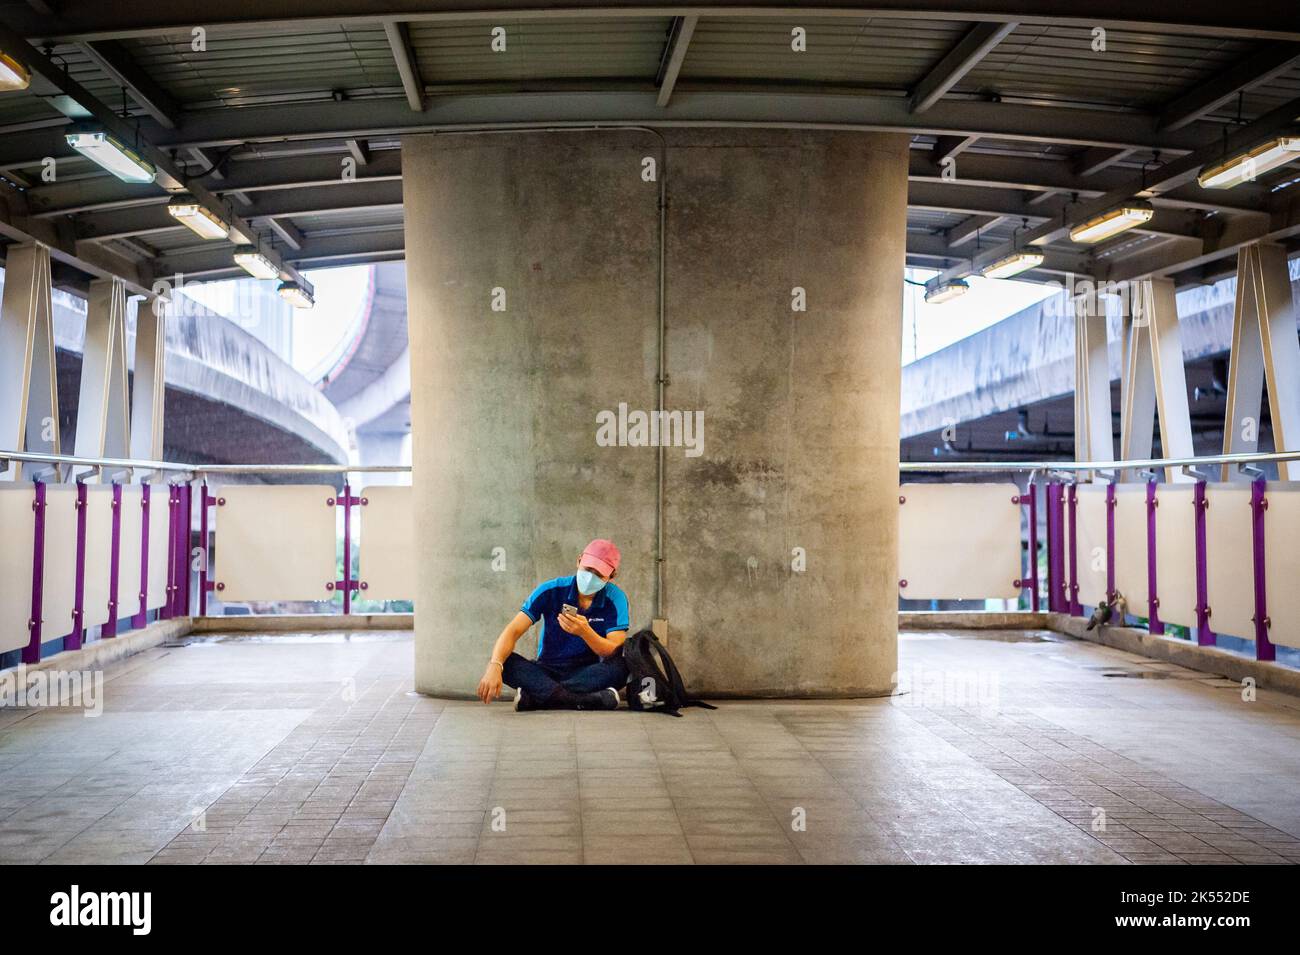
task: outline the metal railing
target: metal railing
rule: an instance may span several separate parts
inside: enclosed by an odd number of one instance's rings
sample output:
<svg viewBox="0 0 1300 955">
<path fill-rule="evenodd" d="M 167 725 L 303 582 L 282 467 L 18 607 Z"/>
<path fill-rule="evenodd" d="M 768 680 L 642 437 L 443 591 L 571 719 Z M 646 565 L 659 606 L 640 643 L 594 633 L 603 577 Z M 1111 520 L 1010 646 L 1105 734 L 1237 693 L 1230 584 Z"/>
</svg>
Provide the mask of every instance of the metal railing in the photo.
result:
<svg viewBox="0 0 1300 955">
<path fill-rule="evenodd" d="M 1164 633 L 1156 595 L 1155 538 L 1156 472 L 1163 468 L 1171 480 L 1177 470 L 1195 479 L 1197 623 L 1197 642 L 1214 645 L 1216 637 L 1209 625 L 1205 511 L 1209 468 L 1234 468 L 1251 476 L 1252 554 L 1255 589 L 1254 640 L 1258 659 L 1275 660 L 1264 583 L 1264 543 L 1265 481 L 1258 465 L 1300 461 L 1300 450 L 1081 462 L 1068 460 L 899 462 L 899 474 L 920 473 L 1029 474 L 1014 503 L 1028 507 L 1026 572 L 1017 585 L 1029 591 L 1032 608 L 1039 611 L 1043 595 L 1048 610 L 1076 615 L 1080 612 L 1078 576 L 1074 569 L 1077 478 L 1085 474 L 1101 475 L 1107 488 L 1107 601 L 1115 600 L 1115 484 L 1145 484 L 1151 632 Z M 48 488 L 76 485 L 80 496 L 78 580 L 84 568 L 85 479 L 90 475 L 112 478 L 125 474 L 171 475 L 167 602 L 159 616 L 188 616 L 196 576 L 199 615 L 206 615 L 211 536 L 207 509 L 220 501 L 208 494 L 208 478 L 229 475 L 313 475 L 344 476 L 344 494 L 335 499 L 344 509 L 343 610 L 347 614 L 352 596 L 350 509 L 354 501 L 347 476 L 369 473 L 412 473 L 410 465 L 268 464 L 206 464 L 0 450 L 0 486 L 11 463 L 53 467 L 64 482 L 47 482 L 39 475 L 29 479 L 35 485 L 33 509 L 38 529 L 34 567 L 32 636 L 23 661 L 39 660 L 43 508 Z M 1046 515 L 1047 580 L 1040 589 L 1038 513 L 1041 496 Z M 193 500 L 198 497 L 199 564 L 192 564 Z M 143 592 L 139 612 L 128 616 L 138 627 L 147 616 Z M 147 562 L 149 517 L 145 517 L 143 545 Z M 1122 482 L 1124 474 L 1139 474 L 1145 480 Z M 79 621 L 71 646 L 80 645 L 81 630 Z M 114 483 L 114 500 L 118 501 L 123 484 Z M 117 536 L 115 523 L 113 564 L 116 568 Z M 142 483 L 147 503 L 149 483 Z M 116 570 L 110 592 L 116 593 Z M 101 634 L 114 635 L 113 626 Z M 115 503 L 115 522 L 121 516 Z"/>
</svg>

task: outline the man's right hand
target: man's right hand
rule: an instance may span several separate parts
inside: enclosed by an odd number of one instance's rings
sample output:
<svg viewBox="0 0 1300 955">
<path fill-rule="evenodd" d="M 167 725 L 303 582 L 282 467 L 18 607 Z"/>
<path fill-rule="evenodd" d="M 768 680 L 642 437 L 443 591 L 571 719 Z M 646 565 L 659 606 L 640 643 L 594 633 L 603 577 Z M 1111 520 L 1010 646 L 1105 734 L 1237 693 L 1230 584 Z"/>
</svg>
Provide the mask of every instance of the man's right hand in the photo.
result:
<svg viewBox="0 0 1300 955">
<path fill-rule="evenodd" d="M 499 697 L 502 687 L 502 669 L 494 663 L 490 663 L 487 668 L 477 688 L 477 695 L 484 704 L 488 704 Z"/>
</svg>

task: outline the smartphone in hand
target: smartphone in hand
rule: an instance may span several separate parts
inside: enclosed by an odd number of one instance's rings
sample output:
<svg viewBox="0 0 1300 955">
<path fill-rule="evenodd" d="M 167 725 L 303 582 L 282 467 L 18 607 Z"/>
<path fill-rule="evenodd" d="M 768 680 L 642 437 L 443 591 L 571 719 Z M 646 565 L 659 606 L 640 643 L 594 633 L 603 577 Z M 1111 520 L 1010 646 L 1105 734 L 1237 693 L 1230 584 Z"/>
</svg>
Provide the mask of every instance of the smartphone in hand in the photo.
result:
<svg viewBox="0 0 1300 955">
<path fill-rule="evenodd" d="M 562 613 L 580 617 L 579 609 L 566 603 L 562 605 Z"/>
</svg>

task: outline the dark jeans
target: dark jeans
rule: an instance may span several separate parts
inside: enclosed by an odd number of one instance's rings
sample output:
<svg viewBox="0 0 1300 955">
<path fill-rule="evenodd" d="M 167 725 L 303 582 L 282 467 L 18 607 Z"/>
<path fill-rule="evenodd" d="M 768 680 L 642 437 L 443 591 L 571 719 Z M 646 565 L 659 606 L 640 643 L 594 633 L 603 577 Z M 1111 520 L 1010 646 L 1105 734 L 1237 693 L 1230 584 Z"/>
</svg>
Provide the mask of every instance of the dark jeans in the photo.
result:
<svg viewBox="0 0 1300 955">
<path fill-rule="evenodd" d="M 594 692 L 607 688 L 621 689 L 627 682 L 627 669 L 621 653 L 615 653 L 594 663 L 578 660 L 571 664 L 549 664 L 528 659 L 517 653 L 511 653 L 503 665 L 503 682 L 512 688 L 521 689 L 538 702 L 546 701 L 561 687 L 578 694 Z"/>
</svg>

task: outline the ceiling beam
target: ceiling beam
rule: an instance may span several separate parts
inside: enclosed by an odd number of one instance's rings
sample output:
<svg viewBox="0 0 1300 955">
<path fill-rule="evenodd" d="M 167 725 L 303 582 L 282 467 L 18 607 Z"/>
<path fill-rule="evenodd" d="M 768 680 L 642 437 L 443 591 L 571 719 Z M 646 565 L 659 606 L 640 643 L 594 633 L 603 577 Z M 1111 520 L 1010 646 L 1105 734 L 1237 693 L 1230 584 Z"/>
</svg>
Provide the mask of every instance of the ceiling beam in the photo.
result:
<svg viewBox="0 0 1300 955">
<path fill-rule="evenodd" d="M 425 108 L 425 99 L 423 82 L 419 72 L 409 34 L 409 25 L 404 22 L 384 21 L 384 28 L 393 58 L 403 85 L 408 104 L 411 110 L 421 114 Z"/>
<path fill-rule="evenodd" d="M 242 195 L 253 197 L 264 191 L 301 189 L 322 186 L 347 188 L 358 183 L 401 180 L 401 150 L 371 151 L 369 164 L 357 170 L 355 179 L 347 180 L 342 177 L 344 152 L 309 156 L 234 158 L 223 167 L 220 175 L 210 174 L 209 190 L 218 195 Z M 112 177 L 102 177 L 37 185 L 26 194 L 34 217 L 49 217 L 165 203 L 168 196 L 143 192 L 140 187 L 120 182 Z"/>
<path fill-rule="evenodd" d="M 269 218 L 253 220 L 255 226 L 265 226 L 273 231 L 287 246 L 296 251 L 301 251 L 305 240 L 301 232 L 286 218 L 280 219 L 269 217 Z"/>
<path fill-rule="evenodd" d="M 907 101 L 897 96 L 816 94 L 782 91 L 755 96 L 752 91 L 722 90 L 697 91 L 660 109 L 655 92 L 616 90 L 578 92 L 467 94 L 447 98 L 434 117 L 415 115 L 396 98 L 195 111 L 187 114 L 184 130 L 145 129 L 151 140 L 161 146 L 227 147 L 249 143 L 398 136 L 407 133 L 516 128 L 541 125 L 587 125 L 598 123 L 668 127 L 701 125 L 763 125 L 784 128 L 833 128 L 986 137 L 1029 142 L 1162 150 L 1165 155 L 1182 155 L 1219 138 L 1207 130 L 1157 133 L 1154 116 L 1137 113 L 973 101 L 942 100 L 920 117 L 909 112 Z M 0 165 L 21 144 L 5 142 L 0 150 Z"/>
<path fill-rule="evenodd" d="M 59 89 L 89 113 L 95 122 L 124 142 L 131 143 L 156 169 L 154 185 L 170 193 L 188 192 L 200 205 L 224 219 L 230 227 L 233 240 L 254 240 L 255 232 L 247 221 L 226 209 L 220 199 L 198 183 L 189 181 L 185 171 L 168 153 L 140 134 L 135 125 L 119 115 L 94 96 L 50 58 L 27 43 L 4 24 L 0 24 L 0 47 L 24 63 L 31 72 Z M 261 249 L 263 253 L 286 278 L 296 281 L 310 291 L 310 283 L 280 259 L 274 249 Z M 60 154 L 65 154 L 68 148 L 66 144 Z"/>
<path fill-rule="evenodd" d="M 947 160 L 955 158 L 978 141 L 979 136 L 970 135 L 966 136 L 940 136 L 936 141 L 934 148 L 931 153 L 931 159 L 937 165 L 941 165 Z"/>
<path fill-rule="evenodd" d="M 326 186 L 309 189 L 286 190 L 262 193 L 247 213 L 251 226 L 264 219 L 327 214 L 331 212 L 392 209 L 400 212 L 402 208 L 402 187 L 399 181 L 353 182 L 344 187 Z M 77 238 L 98 241 L 167 232 L 186 228 L 169 215 L 165 205 L 160 204 L 92 213 L 82 213 L 74 219 Z M 253 228 L 247 234 L 251 240 L 257 229 Z M 224 208 L 217 213 L 225 216 Z"/>
<path fill-rule="evenodd" d="M 360 233 L 353 235 L 305 236 L 300 249 L 283 252 L 285 258 L 297 268 L 334 266 L 402 257 L 404 248 L 404 233 L 402 229 Z M 152 263 L 153 272 L 160 275 L 183 274 L 188 279 L 213 280 L 247 275 L 241 269 L 233 266 L 228 256 L 203 244 L 160 257 Z"/>
<path fill-rule="evenodd" d="M 1030 208 L 1014 191 L 945 182 L 931 182 L 909 181 L 908 204 L 909 208 L 987 216 L 1007 217 L 1028 220 L 1032 225 L 1059 217 L 1058 213 L 1049 214 L 1046 210 Z M 1171 209 L 1158 209 L 1151 221 L 1132 231 L 1139 233 L 1193 237 L 1201 236 L 1200 213 Z"/>
<path fill-rule="evenodd" d="M 981 23 L 973 26 L 957 44 L 920 81 L 912 90 L 910 98 L 910 112 L 921 114 L 936 103 L 1008 35 L 1017 27 L 1015 22 Z"/>
<path fill-rule="evenodd" d="M 1086 9 L 1048 0 L 948 0 L 930 9 L 914 0 L 870 0 L 864 3 L 763 4 L 752 0 L 711 0 L 705 3 L 679 2 L 668 7 L 660 0 L 631 0 L 527 6 L 483 1 L 478 6 L 460 5 L 439 11 L 432 4 L 397 0 L 322 0 L 306 5 L 300 0 L 261 0 L 255 5 L 243 0 L 170 0 L 165 4 L 105 4 L 96 0 L 65 0 L 55 21 L 17 8 L 5 13 L 13 28 L 31 37 L 58 40 L 187 35 L 194 24 L 206 24 L 210 32 L 233 28 L 270 32 L 302 28 L 305 7 L 314 21 L 374 26 L 393 20 L 426 23 L 462 23 L 501 22 L 502 16 L 521 22 L 632 18 L 694 13 L 714 19 L 773 19 L 785 21 L 795 18 L 838 20 L 948 18 L 972 22 L 1021 22 L 1026 24 L 1067 26 L 1089 30 L 1094 27 L 1172 34 L 1300 41 L 1300 25 L 1280 15 L 1276 0 L 1240 0 L 1232 4 L 1208 0 L 1092 0 Z"/>
<path fill-rule="evenodd" d="M 944 231 L 943 236 L 948 246 L 953 247 L 962 245 L 977 238 L 981 232 L 995 227 L 1005 220 L 1006 216 L 996 215 L 972 215 L 961 222 Z"/>
<path fill-rule="evenodd" d="M 657 94 L 657 105 L 662 108 L 668 105 L 686 57 L 688 47 L 698 22 L 698 17 L 694 15 L 674 17 L 669 37 L 667 41 L 656 80 Z"/>
<path fill-rule="evenodd" d="M 355 161 L 358 167 L 369 165 L 370 157 L 370 150 L 367 141 L 351 138 L 345 141 L 345 146 L 348 152 Z"/>
<path fill-rule="evenodd" d="M 1017 242 L 1005 242 L 981 254 L 968 267 L 955 267 L 944 271 L 942 280 L 947 281 L 971 274 L 1022 247 L 1046 244 L 1059 238 L 1071 228 L 1108 211 L 1125 201 L 1133 198 L 1154 196 L 1187 183 L 1194 178 L 1203 166 L 1217 160 L 1223 155 L 1246 150 L 1280 131 L 1291 128 L 1300 112 L 1300 98 L 1286 103 L 1227 136 L 1225 140 L 1145 172 L 1128 183 L 1093 200 L 1071 208 L 1058 217 L 1027 231 Z M 1257 222 L 1260 216 L 1239 217 Z"/>
<path fill-rule="evenodd" d="M 1076 193 L 1082 198 L 1092 198 L 1125 185 L 1133 179 L 1131 171 L 1110 167 L 1085 180 L 1075 176 L 1068 162 L 993 154 L 966 152 L 958 162 L 954 183 L 1017 190 L 1042 194 Z M 1260 212 L 1270 198 L 1267 187 L 1259 183 L 1248 183 L 1229 190 L 1204 190 L 1193 181 L 1165 192 L 1151 200 L 1158 206 L 1244 212 Z M 929 160 L 929 154 L 923 150 L 912 150 L 909 159 L 909 180 L 946 182 L 942 174 Z"/>
<path fill-rule="evenodd" d="M 174 129 L 180 125 L 181 108 L 178 103 L 135 62 L 128 51 L 119 41 L 80 42 L 75 45 L 110 79 L 126 89 L 128 93 L 143 110 L 165 128 Z"/>
<path fill-rule="evenodd" d="M 1160 114 L 1158 127 L 1163 130 L 1178 130 L 1230 102 L 1241 92 L 1276 78 L 1300 63 L 1300 45 L 1292 43 L 1275 43 L 1253 53 L 1227 70 L 1189 90 L 1168 104 Z"/>
<path fill-rule="evenodd" d="M 1094 147 L 1085 150 L 1072 161 L 1072 172 L 1081 177 L 1088 177 L 1130 157 L 1136 151 L 1128 148 L 1116 149 L 1104 147 Z"/>
<path fill-rule="evenodd" d="M 701 125 L 898 132 L 934 136 L 985 137 L 1029 143 L 1161 150 L 1163 156 L 1178 156 L 1219 140 L 1211 130 L 1195 128 L 1171 132 L 1157 132 L 1153 115 L 1105 110 L 944 99 L 920 116 L 910 113 L 907 100 L 897 96 L 772 91 L 756 97 L 751 87 L 698 90 L 661 108 L 655 91 L 619 90 L 537 93 L 467 93 L 444 98 L 436 112 L 416 114 L 398 97 L 188 111 L 183 129 L 169 130 L 146 118 L 140 123 L 143 136 L 159 148 L 226 148 L 248 144 L 392 137 L 416 133 L 586 125 L 647 126 L 667 128 Z M 0 168 L 17 164 L 39 164 L 43 156 L 58 155 L 61 130 L 39 129 L 0 137 Z"/>
</svg>

